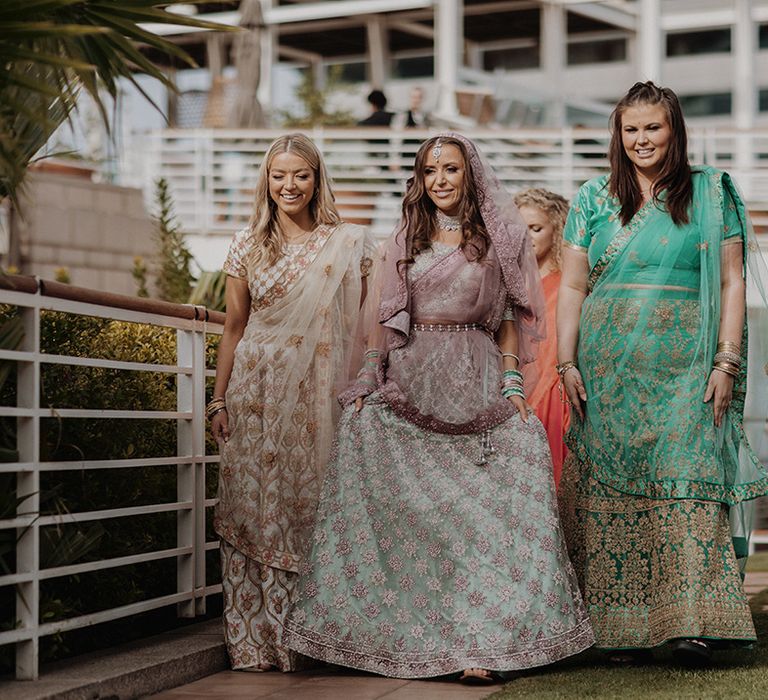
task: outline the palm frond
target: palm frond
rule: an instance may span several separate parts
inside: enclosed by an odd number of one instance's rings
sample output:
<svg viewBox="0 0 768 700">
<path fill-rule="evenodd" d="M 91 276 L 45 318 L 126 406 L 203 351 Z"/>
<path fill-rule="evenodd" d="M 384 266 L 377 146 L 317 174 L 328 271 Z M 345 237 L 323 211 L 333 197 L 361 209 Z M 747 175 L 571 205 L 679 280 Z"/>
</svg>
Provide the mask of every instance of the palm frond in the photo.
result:
<svg viewBox="0 0 768 700">
<path fill-rule="evenodd" d="M 4 69 L 0 74 L 0 198 L 9 196 L 15 200 L 29 161 L 44 145 L 55 129 L 73 113 L 77 93 L 82 88 L 92 97 L 108 129 L 108 111 L 102 96 L 102 90 L 115 99 L 120 79 L 127 79 L 157 108 L 133 75 L 138 71 L 156 79 L 172 89 L 172 84 L 164 72 L 140 51 L 139 44 L 164 53 L 195 67 L 195 62 L 182 48 L 139 25 L 152 24 L 172 24 L 209 30 L 232 31 L 237 29 L 167 11 L 184 0 L 121 0 L 4 0 L 0 5 L 0 64 Z"/>
</svg>

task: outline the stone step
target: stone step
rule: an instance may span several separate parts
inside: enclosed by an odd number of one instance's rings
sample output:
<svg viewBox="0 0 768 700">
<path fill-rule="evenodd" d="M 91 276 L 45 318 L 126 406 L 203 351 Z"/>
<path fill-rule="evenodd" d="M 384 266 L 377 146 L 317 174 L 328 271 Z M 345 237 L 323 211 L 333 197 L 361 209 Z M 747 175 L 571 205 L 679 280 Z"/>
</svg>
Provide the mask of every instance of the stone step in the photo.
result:
<svg viewBox="0 0 768 700">
<path fill-rule="evenodd" d="M 220 619 L 195 624 L 116 647 L 54 663 L 42 669 L 40 679 L 35 681 L 0 680 L 0 697 L 5 700 L 92 700 L 99 698 L 114 700 L 126 700 L 142 697 L 183 685 L 229 668 Z"/>
</svg>

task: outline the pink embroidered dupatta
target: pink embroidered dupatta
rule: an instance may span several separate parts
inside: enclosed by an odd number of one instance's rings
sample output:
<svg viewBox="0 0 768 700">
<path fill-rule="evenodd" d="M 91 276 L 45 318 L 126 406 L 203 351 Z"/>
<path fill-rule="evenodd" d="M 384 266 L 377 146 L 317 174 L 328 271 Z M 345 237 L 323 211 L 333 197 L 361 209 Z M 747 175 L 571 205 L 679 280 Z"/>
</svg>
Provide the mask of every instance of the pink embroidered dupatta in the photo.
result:
<svg viewBox="0 0 768 700">
<path fill-rule="evenodd" d="M 378 350 L 380 359 L 378 381 L 382 396 L 397 413 L 423 427 L 440 432 L 469 433 L 494 426 L 514 413 L 514 407 L 500 396 L 501 355 L 492 338 L 501 323 L 505 305 L 511 307 L 518 334 L 518 351 L 530 391 L 536 379 L 529 370 L 539 341 L 544 338 L 544 301 L 538 271 L 524 224 L 512 200 L 488 166 L 483 163 L 473 143 L 462 136 L 452 133 L 444 135 L 460 139 L 467 149 L 480 200 L 480 211 L 491 241 L 486 259 L 478 262 L 468 260 L 462 249 L 449 253 L 413 280 L 412 267 L 396 264 L 407 257 L 407 236 L 401 225 L 383 247 L 361 321 L 359 348 Z M 434 333 L 422 340 L 412 332 L 412 324 L 422 318 L 443 318 L 458 323 L 479 323 L 486 331 L 446 334 Z M 344 405 L 371 392 L 371 385 L 357 381 L 339 397 Z M 463 371 L 454 361 L 468 354 L 475 359 L 467 371 L 478 371 L 482 376 L 457 377 Z M 441 377 L 427 387 L 418 376 Z M 436 351 L 435 343 L 448 346 Z"/>
</svg>

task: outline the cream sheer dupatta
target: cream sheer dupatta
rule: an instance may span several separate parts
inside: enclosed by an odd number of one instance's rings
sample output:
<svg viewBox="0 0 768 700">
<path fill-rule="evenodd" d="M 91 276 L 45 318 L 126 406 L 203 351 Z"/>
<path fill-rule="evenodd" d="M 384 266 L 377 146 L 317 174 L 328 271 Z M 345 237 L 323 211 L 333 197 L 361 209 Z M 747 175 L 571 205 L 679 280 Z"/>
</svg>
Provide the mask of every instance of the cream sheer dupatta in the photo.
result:
<svg viewBox="0 0 768 700">
<path fill-rule="evenodd" d="M 294 271 L 288 271 L 264 288 L 264 278 L 250 271 L 249 280 L 253 305 L 245 332 L 235 351 L 235 362 L 226 397 L 231 416 L 231 438 L 222 451 L 222 475 L 215 527 L 225 538 L 249 556 L 270 565 L 296 571 L 314 513 L 317 495 L 333 439 L 339 408 L 333 397 L 346 376 L 361 299 L 361 270 L 370 247 L 364 228 L 346 223 L 332 229 L 320 227 L 295 260 Z"/>
</svg>

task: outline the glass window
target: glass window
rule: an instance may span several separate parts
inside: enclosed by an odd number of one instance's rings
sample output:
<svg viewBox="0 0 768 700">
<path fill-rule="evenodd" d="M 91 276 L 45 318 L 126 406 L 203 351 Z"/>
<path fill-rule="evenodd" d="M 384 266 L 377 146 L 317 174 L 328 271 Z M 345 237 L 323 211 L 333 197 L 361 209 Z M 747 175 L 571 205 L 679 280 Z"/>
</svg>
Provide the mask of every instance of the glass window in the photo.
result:
<svg viewBox="0 0 768 700">
<path fill-rule="evenodd" d="M 434 59 L 432 55 L 427 56 L 400 58 L 395 58 L 392 62 L 392 76 L 396 78 L 433 77 L 434 73 Z"/>
<path fill-rule="evenodd" d="M 721 29 L 707 30 L 690 32 L 672 33 L 667 34 L 667 56 L 684 56 L 713 53 L 727 53 L 731 51 L 731 32 L 729 27 Z"/>
<path fill-rule="evenodd" d="M 732 97 L 731 93 L 710 93 L 712 94 L 684 95 L 679 96 L 681 106 L 686 117 L 712 116 L 719 115 L 730 115 L 732 110 Z"/>
<path fill-rule="evenodd" d="M 758 45 L 759 49 L 768 49 L 768 24 L 759 24 L 759 34 Z"/>
<path fill-rule="evenodd" d="M 759 92 L 758 104 L 758 108 L 760 112 L 768 112 L 768 89 L 760 89 Z"/>
<path fill-rule="evenodd" d="M 627 40 L 622 38 L 600 39 L 586 42 L 582 41 L 569 43 L 567 49 L 567 59 L 568 65 L 579 65 L 583 64 L 616 62 L 626 60 L 627 48 Z"/>
<path fill-rule="evenodd" d="M 509 70 L 536 68 L 540 66 L 540 52 L 538 46 L 521 48 L 514 48 L 491 50 L 484 51 L 483 56 L 483 62 L 484 70 L 491 71 L 498 69 Z"/>
</svg>

